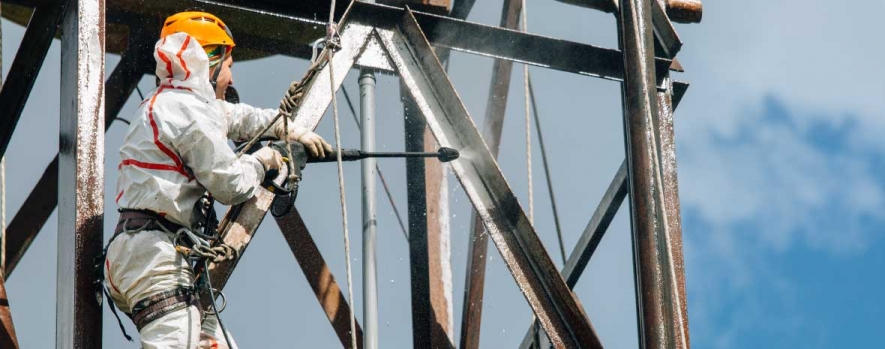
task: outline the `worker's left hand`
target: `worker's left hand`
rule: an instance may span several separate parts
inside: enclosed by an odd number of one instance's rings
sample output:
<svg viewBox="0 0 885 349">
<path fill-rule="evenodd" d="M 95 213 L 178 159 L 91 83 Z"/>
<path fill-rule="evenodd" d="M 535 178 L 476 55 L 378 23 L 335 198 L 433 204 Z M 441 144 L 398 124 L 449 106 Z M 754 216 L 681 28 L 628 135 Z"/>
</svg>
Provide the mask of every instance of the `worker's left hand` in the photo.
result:
<svg viewBox="0 0 885 349">
<path fill-rule="evenodd" d="M 303 94 L 303 89 L 301 88 L 300 81 L 293 81 L 289 88 L 286 92 L 280 103 L 279 112 L 286 116 L 290 116 L 298 105 Z"/>
<path fill-rule="evenodd" d="M 287 133 L 281 119 L 275 126 L 274 131 L 278 139 L 282 140 L 286 140 L 290 142 L 298 142 L 303 144 L 308 151 L 311 157 L 325 158 L 326 154 L 332 151 L 332 148 L 322 137 L 306 128 L 301 126 L 297 126 L 294 122 L 289 121 L 289 129 Z"/>
<path fill-rule="evenodd" d="M 331 153 L 332 149 L 331 145 L 325 141 L 322 137 L 315 133 L 311 131 L 307 131 L 297 138 L 292 140 L 302 143 L 309 152 L 312 157 L 325 158 L 327 153 Z"/>
</svg>

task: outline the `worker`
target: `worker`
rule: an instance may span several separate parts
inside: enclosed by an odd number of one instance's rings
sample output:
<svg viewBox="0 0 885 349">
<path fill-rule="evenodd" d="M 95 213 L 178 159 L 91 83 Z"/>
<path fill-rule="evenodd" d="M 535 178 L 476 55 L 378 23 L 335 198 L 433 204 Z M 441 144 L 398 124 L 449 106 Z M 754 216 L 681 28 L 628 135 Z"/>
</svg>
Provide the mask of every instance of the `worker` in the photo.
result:
<svg viewBox="0 0 885 349">
<path fill-rule="evenodd" d="M 139 331 L 142 348 L 236 348 L 235 342 L 228 343 L 216 316 L 201 309 L 195 285 L 195 273 L 187 257 L 181 251 L 183 235 L 199 232 L 213 207 L 207 204 L 207 197 L 227 205 L 239 204 L 253 197 L 268 170 L 279 170 L 283 163 L 281 154 L 267 146 L 250 155 L 236 156 L 227 140 L 242 141 L 250 139 L 265 128 L 279 113 L 289 116 L 297 105 L 301 90 L 296 81 L 286 92 L 279 109 L 260 109 L 240 103 L 233 104 L 223 100 L 225 92 L 233 82 L 232 72 L 234 40 L 229 29 L 221 19 L 206 12 L 183 12 L 167 17 L 153 53 L 159 85 L 141 105 L 131 123 L 120 151 L 116 200 L 121 214 L 115 233 L 107 247 L 103 270 L 106 288 L 114 304 L 132 319 Z M 286 131 L 281 117 L 263 136 L 303 143 L 313 156 L 324 156 L 333 149 L 324 139 L 310 130 L 290 122 Z"/>
</svg>

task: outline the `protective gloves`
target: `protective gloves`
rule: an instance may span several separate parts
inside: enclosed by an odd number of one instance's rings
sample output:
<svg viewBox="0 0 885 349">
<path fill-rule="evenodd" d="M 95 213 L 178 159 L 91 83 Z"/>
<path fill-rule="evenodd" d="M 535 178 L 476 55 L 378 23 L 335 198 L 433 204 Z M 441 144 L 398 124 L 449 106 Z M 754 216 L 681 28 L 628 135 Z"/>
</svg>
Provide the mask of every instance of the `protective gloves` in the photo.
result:
<svg viewBox="0 0 885 349">
<path fill-rule="evenodd" d="M 269 147 L 264 147 L 252 154 L 264 167 L 265 171 L 275 170 L 279 170 L 283 166 L 283 162 L 281 154 L 277 151 Z"/>
<path fill-rule="evenodd" d="M 288 136 L 288 141 L 296 141 L 303 144 L 313 157 L 325 157 L 327 153 L 332 151 L 332 147 L 320 136 L 306 128 L 294 125 L 294 123 L 290 121 Z M 286 92 L 280 104 L 279 111 L 285 116 L 291 116 L 303 94 L 303 90 L 299 81 L 294 81 Z M 275 125 L 274 132 L 278 139 L 282 140 L 286 140 L 286 133 L 281 120 Z"/>
<path fill-rule="evenodd" d="M 291 142 L 301 142 L 309 152 L 312 157 L 324 158 L 326 154 L 332 151 L 331 145 L 325 141 L 322 137 L 315 133 L 304 127 L 295 125 L 291 120 L 289 124 L 288 140 L 282 120 L 279 120 L 274 127 L 274 132 L 278 139 L 283 140 L 287 140 Z"/>
</svg>

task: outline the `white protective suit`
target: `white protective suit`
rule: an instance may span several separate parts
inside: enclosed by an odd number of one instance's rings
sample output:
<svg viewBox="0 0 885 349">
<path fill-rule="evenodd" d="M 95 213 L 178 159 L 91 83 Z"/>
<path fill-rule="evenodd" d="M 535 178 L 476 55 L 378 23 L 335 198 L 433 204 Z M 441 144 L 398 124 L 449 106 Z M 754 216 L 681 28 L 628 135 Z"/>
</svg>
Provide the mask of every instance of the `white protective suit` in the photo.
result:
<svg viewBox="0 0 885 349">
<path fill-rule="evenodd" d="M 264 176 L 264 169 L 261 163 L 250 155 L 236 156 L 226 141 L 250 139 L 277 115 L 277 109 L 260 109 L 241 104 L 231 104 L 217 99 L 210 82 L 208 57 L 197 41 L 184 33 L 175 33 L 157 42 L 154 53 L 157 63 L 156 74 L 162 83 L 141 105 L 131 124 L 120 152 L 122 160 L 118 170 L 117 203 L 120 208 L 150 210 L 186 227 L 193 227 L 203 214 L 194 211 L 194 205 L 207 190 L 217 201 L 229 205 L 244 202 L 253 196 Z M 186 260 L 173 246 L 173 234 L 148 230 L 136 233 L 123 233 L 116 237 L 108 247 L 105 269 L 105 280 L 113 300 L 122 311 L 129 313 L 134 304 L 150 296 L 193 284 L 194 274 Z M 225 348 L 222 333 L 214 316 L 207 317 L 201 326 L 199 310 L 193 306 L 154 320 L 139 331 L 143 348 Z"/>
</svg>

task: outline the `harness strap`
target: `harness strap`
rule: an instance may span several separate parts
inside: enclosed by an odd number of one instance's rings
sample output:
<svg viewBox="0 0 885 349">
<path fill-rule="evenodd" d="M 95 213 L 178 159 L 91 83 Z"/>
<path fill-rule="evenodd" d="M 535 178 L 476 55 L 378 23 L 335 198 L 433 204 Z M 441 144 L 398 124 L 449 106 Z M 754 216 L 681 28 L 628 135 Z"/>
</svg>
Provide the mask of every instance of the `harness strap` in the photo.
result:
<svg viewBox="0 0 885 349">
<path fill-rule="evenodd" d="M 202 311 L 199 305 L 199 296 L 192 287 L 181 287 L 174 290 L 162 292 L 139 301 L 132 309 L 131 317 L 139 331 L 148 324 L 170 313 L 181 310 L 193 305 Z"/>
<path fill-rule="evenodd" d="M 120 216 L 112 240 L 118 235 L 125 231 L 136 230 L 162 230 L 175 232 L 182 228 L 182 225 L 172 222 L 158 214 L 154 212 L 146 210 L 120 209 Z"/>
</svg>

